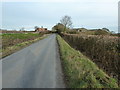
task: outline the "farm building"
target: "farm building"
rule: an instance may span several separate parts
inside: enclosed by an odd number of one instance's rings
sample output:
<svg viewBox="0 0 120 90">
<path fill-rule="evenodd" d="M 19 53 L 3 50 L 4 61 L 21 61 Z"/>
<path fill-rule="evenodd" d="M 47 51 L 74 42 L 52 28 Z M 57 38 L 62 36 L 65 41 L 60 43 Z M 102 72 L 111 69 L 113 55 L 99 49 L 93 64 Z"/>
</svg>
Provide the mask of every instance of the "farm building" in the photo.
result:
<svg viewBox="0 0 120 90">
<path fill-rule="evenodd" d="M 47 31 L 47 28 L 36 28 L 35 32 L 42 32 Z"/>
</svg>

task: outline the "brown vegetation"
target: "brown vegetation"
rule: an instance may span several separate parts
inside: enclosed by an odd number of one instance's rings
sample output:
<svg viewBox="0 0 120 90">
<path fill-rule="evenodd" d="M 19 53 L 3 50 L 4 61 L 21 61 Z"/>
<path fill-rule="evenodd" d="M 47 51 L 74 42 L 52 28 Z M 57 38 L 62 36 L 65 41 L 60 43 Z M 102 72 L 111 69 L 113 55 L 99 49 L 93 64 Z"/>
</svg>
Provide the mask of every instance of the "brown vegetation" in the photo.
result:
<svg viewBox="0 0 120 90">
<path fill-rule="evenodd" d="M 25 41 L 32 40 L 36 38 L 42 36 L 39 34 L 34 34 L 30 33 L 26 34 L 25 33 L 19 34 L 15 33 L 17 34 L 2 34 L 2 47 L 3 49 L 9 46 L 11 46 L 15 45 L 19 43 L 21 43 Z"/>
<path fill-rule="evenodd" d="M 89 88 L 95 88 L 93 89 L 95 90 L 99 90 L 96 88 L 99 88 L 101 90 L 100 88 L 104 88 L 103 89 L 109 88 L 109 89 L 107 89 L 108 90 L 110 89 L 111 90 L 110 88 L 118 88 L 118 85 L 117 80 L 114 79 L 110 77 L 100 69 L 98 67 L 94 62 L 93 64 L 93 61 L 89 59 L 80 52 L 79 52 L 71 47 L 59 36 L 57 36 L 57 40 L 59 45 L 60 56 L 62 65 L 63 66 L 63 70 L 65 77 L 65 81 L 67 89 L 68 88 L 88 88 L 88 89 L 89 90 Z"/>
<path fill-rule="evenodd" d="M 0 48 L 0 53 L 2 53 L 2 57 L 1 55 L 0 58 L 5 57 L 15 52 L 28 45 L 36 41 L 41 39 L 41 36 L 44 34 L 34 33 L 16 33 L 8 34 L 9 33 L 0 35 L 1 38 L 2 36 L 2 48 Z"/>
<path fill-rule="evenodd" d="M 118 66 L 119 68 L 118 61 L 120 60 L 119 57 L 120 52 L 119 51 L 120 47 L 119 45 L 120 43 L 118 43 L 120 39 L 118 37 L 114 36 L 115 37 L 111 36 L 107 36 L 97 35 L 98 36 L 94 35 L 76 35 L 66 34 L 62 34 L 62 36 L 70 45 L 76 49 L 81 51 L 82 53 L 90 58 L 99 66 L 99 68 L 103 69 L 108 75 L 117 79 L 119 72 L 118 74 L 119 69 Z"/>
</svg>

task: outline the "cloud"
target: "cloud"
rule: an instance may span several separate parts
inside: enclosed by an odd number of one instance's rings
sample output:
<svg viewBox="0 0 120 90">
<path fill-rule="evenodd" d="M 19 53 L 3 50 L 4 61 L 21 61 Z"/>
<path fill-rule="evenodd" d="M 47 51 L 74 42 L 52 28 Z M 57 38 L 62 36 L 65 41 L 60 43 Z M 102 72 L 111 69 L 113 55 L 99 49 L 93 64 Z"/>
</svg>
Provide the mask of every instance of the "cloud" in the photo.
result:
<svg viewBox="0 0 120 90">
<path fill-rule="evenodd" d="M 110 3 L 118 2 L 120 0 L 2 0 L 2 2 L 58 2 L 56 3 L 65 2 L 63 3 L 68 2 L 66 3 L 71 2 L 91 2 L 94 3 L 92 2 L 97 3 L 101 3 L 102 2 L 107 3 L 105 2 Z"/>
<path fill-rule="evenodd" d="M 50 28 L 55 24 L 58 23 L 62 16 L 67 15 L 71 16 L 72 18 L 73 23 L 75 27 L 81 27 L 82 25 L 86 27 L 87 28 L 93 27 L 97 28 L 108 27 L 117 27 L 117 15 L 118 17 L 117 2 L 119 0 L 38 0 L 24 0 L 24 3 L 23 0 L 13 0 L 11 1 L 21 1 L 23 2 L 7 2 L 3 3 L 4 8 L 3 9 L 4 18 L 3 22 L 4 26 L 9 28 L 13 27 L 18 28 L 16 27 L 21 27 L 36 26 L 36 25 L 40 26 L 44 26 Z M 4 1 L 8 1 L 8 0 L 4 0 Z M 28 1 L 27 3 L 25 2 Z M 15 23 L 18 22 L 17 24 Z M 37 1 L 39 2 L 36 2 Z"/>
</svg>

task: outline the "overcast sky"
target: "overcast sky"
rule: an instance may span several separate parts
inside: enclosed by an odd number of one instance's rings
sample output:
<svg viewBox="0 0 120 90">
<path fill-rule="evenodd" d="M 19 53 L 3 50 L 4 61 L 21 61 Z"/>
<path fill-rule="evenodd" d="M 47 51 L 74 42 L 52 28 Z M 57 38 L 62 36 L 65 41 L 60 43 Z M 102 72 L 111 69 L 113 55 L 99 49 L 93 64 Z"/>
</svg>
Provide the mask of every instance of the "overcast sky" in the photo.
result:
<svg viewBox="0 0 120 90">
<path fill-rule="evenodd" d="M 51 29 L 55 24 L 59 22 L 62 16 L 67 15 L 72 17 L 73 25 L 76 28 L 82 27 L 89 28 L 101 28 L 105 27 L 111 29 L 109 30 L 117 32 L 118 28 L 118 1 L 120 0 L 3 0 L 2 3 L 2 28 L 11 29 L 18 29 L 18 31 L 21 27 L 25 27 L 27 29 L 31 29 L 35 26 L 43 26 L 49 28 L 47 29 Z M 1 8 L 1 3 L 0 6 Z"/>
</svg>

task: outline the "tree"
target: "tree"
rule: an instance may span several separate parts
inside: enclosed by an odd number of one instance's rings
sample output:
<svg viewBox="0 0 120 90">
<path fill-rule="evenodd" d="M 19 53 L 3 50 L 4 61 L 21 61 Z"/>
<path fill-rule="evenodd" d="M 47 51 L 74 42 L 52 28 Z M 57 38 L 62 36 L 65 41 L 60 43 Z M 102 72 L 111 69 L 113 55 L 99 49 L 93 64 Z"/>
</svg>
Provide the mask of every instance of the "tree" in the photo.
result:
<svg viewBox="0 0 120 90">
<path fill-rule="evenodd" d="M 60 19 L 61 24 L 65 25 L 64 26 L 64 32 L 65 30 L 65 33 L 67 28 L 71 28 L 72 26 L 72 24 L 71 17 L 66 15 L 67 16 L 62 17 L 61 21 Z"/>
<path fill-rule="evenodd" d="M 115 31 L 111 31 L 112 34 L 115 34 Z"/>
<path fill-rule="evenodd" d="M 63 32 L 64 28 L 64 25 L 60 23 L 57 24 L 51 29 L 55 31 L 55 30 L 59 33 Z"/>
<path fill-rule="evenodd" d="M 34 26 L 35 30 L 40 27 L 36 26 L 35 27 Z"/>
<path fill-rule="evenodd" d="M 105 28 L 101 28 L 104 30 L 108 32 L 109 32 L 109 29 Z"/>
<path fill-rule="evenodd" d="M 23 27 L 19 30 L 21 31 L 25 31 L 25 28 Z"/>
<path fill-rule="evenodd" d="M 106 31 L 101 29 L 99 29 L 95 31 L 95 35 L 109 35 L 109 32 Z"/>
</svg>

